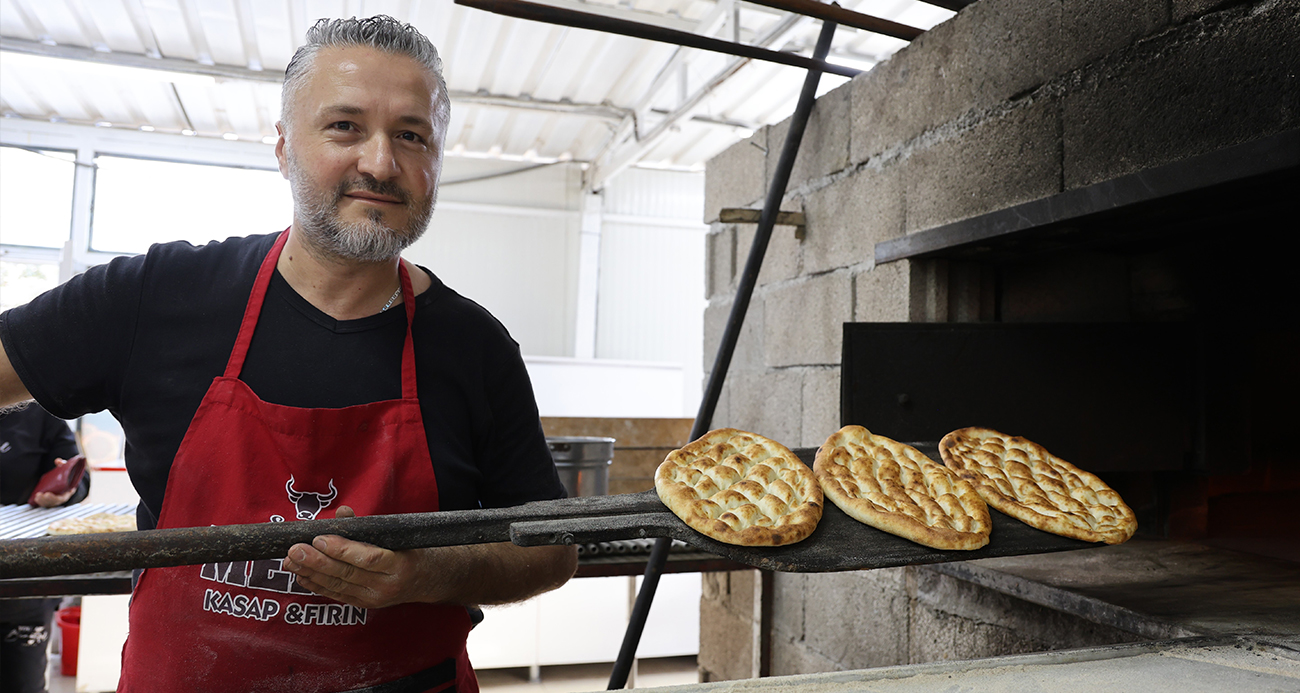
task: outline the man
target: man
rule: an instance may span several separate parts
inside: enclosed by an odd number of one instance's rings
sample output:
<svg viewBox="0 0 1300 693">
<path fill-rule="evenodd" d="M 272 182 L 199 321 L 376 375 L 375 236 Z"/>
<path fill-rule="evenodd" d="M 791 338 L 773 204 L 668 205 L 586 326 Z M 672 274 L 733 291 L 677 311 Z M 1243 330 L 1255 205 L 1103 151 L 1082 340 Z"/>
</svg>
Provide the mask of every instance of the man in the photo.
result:
<svg viewBox="0 0 1300 693">
<path fill-rule="evenodd" d="M 24 406 L 0 411 L 0 505 L 26 504 L 31 500 L 41 507 L 49 508 L 80 503 L 87 497 L 90 489 L 90 473 L 83 474 L 77 486 L 63 493 L 43 492 L 32 495 L 42 476 L 81 453 L 76 438 L 66 422 L 53 416 L 38 406 Z"/>
<path fill-rule="evenodd" d="M 450 106 L 436 51 L 415 29 L 386 17 L 317 22 L 286 70 L 276 155 L 295 196 L 294 222 L 288 232 L 192 247 L 187 244 L 156 245 L 148 254 L 99 266 L 0 318 L 0 405 L 30 396 L 65 418 L 107 407 L 122 423 L 128 439 L 126 463 L 142 499 L 137 518 L 142 528 L 278 521 L 323 517 L 503 506 L 564 495 L 538 423 L 536 407 L 517 346 L 491 316 L 398 255 L 424 231 L 436 197 Z M 144 571 L 133 594 L 120 691 L 222 691 L 475 690 L 477 685 L 464 652 L 469 605 L 512 602 L 557 587 L 573 575 L 577 554 L 569 547 L 518 548 L 509 543 L 393 552 L 331 535 L 291 547 L 285 559 Z"/>
<path fill-rule="evenodd" d="M 29 406 L 6 411 L 0 410 L 0 505 L 26 504 L 31 500 L 41 507 L 49 508 L 79 503 L 87 497 L 90 487 L 90 474 L 84 474 L 77 486 L 62 493 L 42 492 L 32 495 L 42 476 L 79 454 L 78 444 L 67 423 L 51 415 L 39 406 Z M 7 693 L 42 693 L 46 691 L 47 648 L 54 614 L 60 599 L 0 599 L 0 691 Z"/>
</svg>

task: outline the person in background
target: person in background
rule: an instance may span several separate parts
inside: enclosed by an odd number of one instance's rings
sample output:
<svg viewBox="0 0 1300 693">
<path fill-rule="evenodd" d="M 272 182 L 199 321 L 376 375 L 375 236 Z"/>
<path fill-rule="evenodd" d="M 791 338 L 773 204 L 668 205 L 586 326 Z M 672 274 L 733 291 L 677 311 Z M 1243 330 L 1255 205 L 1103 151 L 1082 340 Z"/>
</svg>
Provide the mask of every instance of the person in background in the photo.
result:
<svg viewBox="0 0 1300 693">
<path fill-rule="evenodd" d="M 146 255 L 113 259 L 0 316 L 0 406 L 30 398 L 66 418 L 109 409 L 124 427 L 126 468 L 142 500 L 136 516 L 140 530 L 513 506 L 565 495 L 544 437 L 532 388 L 518 345 L 491 314 L 400 255 L 426 231 L 436 200 L 451 106 L 437 51 L 418 30 L 389 17 L 317 21 L 285 69 L 276 157 L 294 198 L 293 224 L 281 233 L 242 236 L 253 229 L 231 229 L 235 237 L 198 247 L 182 242 L 155 244 Z M 417 693 L 478 690 L 466 650 L 471 606 L 518 602 L 566 583 L 577 567 L 573 546 L 518 547 L 508 542 L 394 551 L 330 534 L 291 546 L 283 558 L 144 570 L 133 590 L 119 693 L 256 691 Z M 239 190 L 210 190 L 220 204 L 240 204 Z"/>
<path fill-rule="evenodd" d="M 77 442 L 66 422 L 51 415 L 38 405 L 0 411 L 0 505 L 26 504 L 41 476 L 79 453 Z M 47 649 L 54 611 L 59 604 L 59 599 L 0 599 L 0 691 L 7 693 L 40 693 L 46 690 Z M 78 503 L 87 497 L 90 486 L 90 474 L 86 473 L 77 487 L 63 494 L 41 493 L 34 499 L 41 507 L 49 508 Z"/>
</svg>

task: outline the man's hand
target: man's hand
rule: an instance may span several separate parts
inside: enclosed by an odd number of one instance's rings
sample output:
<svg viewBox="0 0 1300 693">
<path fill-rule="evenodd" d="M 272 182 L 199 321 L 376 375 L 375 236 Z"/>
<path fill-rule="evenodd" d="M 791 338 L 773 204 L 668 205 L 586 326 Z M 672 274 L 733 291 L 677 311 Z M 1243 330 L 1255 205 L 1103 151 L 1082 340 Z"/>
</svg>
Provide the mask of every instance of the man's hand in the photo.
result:
<svg viewBox="0 0 1300 693">
<path fill-rule="evenodd" d="M 395 552 L 333 535 L 326 535 L 314 538 L 311 546 L 300 544 L 292 546 L 282 567 L 297 574 L 298 584 L 318 594 L 362 608 L 379 608 L 412 601 L 420 601 L 415 590 L 415 557 L 411 551 Z"/>
<path fill-rule="evenodd" d="M 45 508 L 51 508 L 60 506 L 67 502 L 72 496 L 77 489 L 72 489 L 62 494 L 56 494 L 48 492 L 37 493 L 34 499 L 39 506 Z"/>
<path fill-rule="evenodd" d="M 571 547 L 518 547 L 508 543 L 416 549 L 396 552 L 333 535 L 315 537 L 311 545 L 297 544 L 290 547 L 282 569 L 295 573 L 299 585 L 316 593 L 360 608 L 378 608 L 412 602 L 463 604 L 489 604 L 519 601 L 559 586 L 569 579 L 576 568 L 576 550 Z M 354 517 L 352 510 L 342 505 L 335 517 Z"/>
<path fill-rule="evenodd" d="M 298 584 L 318 594 L 362 608 L 379 608 L 417 600 L 413 584 L 416 571 L 412 563 L 417 559 L 412 552 L 394 552 L 361 542 L 352 541 L 336 535 L 323 535 L 315 538 L 311 545 L 297 544 L 291 547 L 282 568 L 296 574 Z M 337 518 L 355 517 L 355 513 L 347 506 L 341 506 L 336 513 Z"/>
<path fill-rule="evenodd" d="M 34 500 L 40 507 L 49 508 L 60 506 L 67 502 L 74 494 L 78 489 L 74 488 L 62 494 L 56 494 L 48 492 L 43 492 L 35 494 Z M 56 467 L 66 464 L 67 460 L 60 458 L 56 458 L 55 463 Z"/>
</svg>

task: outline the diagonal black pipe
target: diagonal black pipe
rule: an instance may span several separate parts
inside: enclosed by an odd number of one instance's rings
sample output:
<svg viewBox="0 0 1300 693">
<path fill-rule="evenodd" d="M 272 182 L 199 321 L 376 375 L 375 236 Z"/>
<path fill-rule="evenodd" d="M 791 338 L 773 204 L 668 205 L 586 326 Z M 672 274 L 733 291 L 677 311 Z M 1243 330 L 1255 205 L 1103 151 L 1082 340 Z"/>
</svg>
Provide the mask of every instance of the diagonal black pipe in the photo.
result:
<svg viewBox="0 0 1300 693">
<path fill-rule="evenodd" d="M 921 0 L 921 2 L 951 10 L 955 12 L 962 10 L 967 6 L 974 3 L 977 0 Z"/>
<path fill-rule="evenodd" d="M 765 200 L 762 213 L 702 401 L 689 439 L 695 440 L 708 431 L 739 336 L 772 232 L 789 180 L 813 104 L 821 74 L 821 70 L 809 69 Z M 619 654 L 611 674 L 607 691 L 625 688 L 630 670 L 671 544 L 671 539 L 659 538 L 656 542 L 649 557 L 642 584 L 635 601 Z M 828 53 L 836 26 L 833 21 L 825 21 L 812 57 L 816 61 L 822 61 Z"/>
<path fill-rule="evenodd" d="M 752 59 L 829 72 L 848 77 L 856 76 L 861 70 L 827 62 L 822 58 L 809 59 L 793 53 L 782 52 L 652 25 L 519 0 L 454 0 L 457 4 L 511 17 L 621 35 L 700 49 Z M 898 31 L 882 25 L 876 31 L 910 40 L 921 31 L 897 24 L 905 31 Z"/>
</svg>

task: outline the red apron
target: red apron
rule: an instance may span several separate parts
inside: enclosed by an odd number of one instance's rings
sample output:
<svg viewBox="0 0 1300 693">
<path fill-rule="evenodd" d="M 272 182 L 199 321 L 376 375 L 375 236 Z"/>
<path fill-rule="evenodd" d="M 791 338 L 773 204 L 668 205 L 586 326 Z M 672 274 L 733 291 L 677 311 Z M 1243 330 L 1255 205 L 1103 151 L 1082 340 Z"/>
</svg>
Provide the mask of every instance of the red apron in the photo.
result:
<svg viewBox="0 0 1300 693">
<path fill-rule="evenodd" d="M 418 690 L 475 692 L 478 686 L 464 649 L 470 625 L 465 608 L 413 603 L 380 609 L 360 609 L 305 591 L 281 565 L 281 559 L 266 560 L 146 570 L 134 589 L 119 692 L 200 691 L 337 692 L 367 687 L 424 672 L 420 679 L 445 673 Z M 261 265 L 225 374 L 213 381 L 188 428 L 171 468 L 158 528 L 220 525 L 334 517 L 332 508 L 348 504 L 359 516 L 437 511 L 438 493 L 417 397 L 414 351 L 411 333 L 415 301 L 406 267 L 399 265 L 407 327 L 401 367 L 402 398 L 336 409 L 305 409 L 263 402 L 239 378 L 274 268 L 288 235 L 285 231 Z"/>
</svg>

